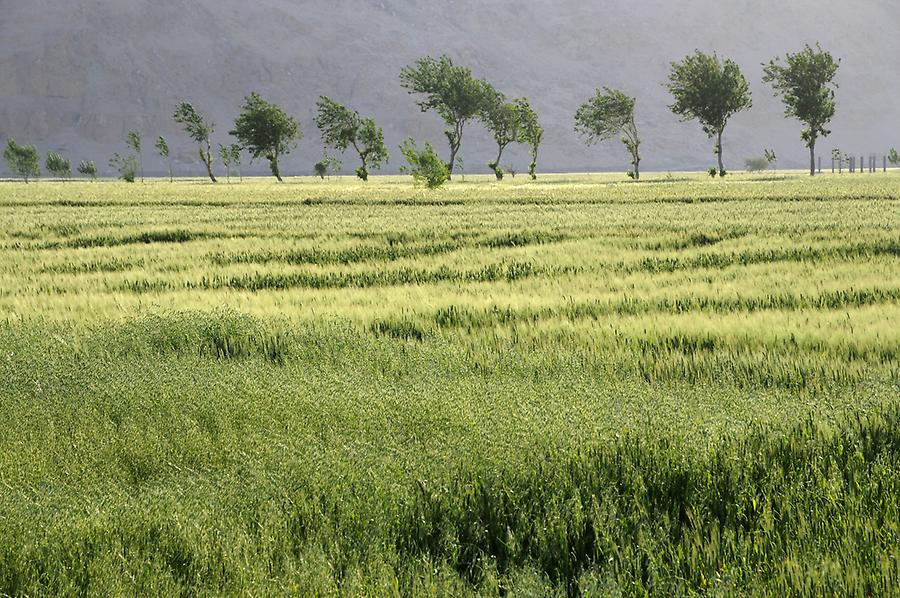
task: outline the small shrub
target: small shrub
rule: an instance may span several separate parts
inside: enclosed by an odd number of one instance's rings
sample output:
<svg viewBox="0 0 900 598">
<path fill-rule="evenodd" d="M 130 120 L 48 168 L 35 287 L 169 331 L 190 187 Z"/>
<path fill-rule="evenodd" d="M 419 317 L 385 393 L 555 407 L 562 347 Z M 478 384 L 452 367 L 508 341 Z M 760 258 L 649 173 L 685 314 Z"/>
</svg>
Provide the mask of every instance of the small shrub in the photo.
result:
<svg viewBox="0 0 900 598">
<path fill-rule="evenodd" d="M 139 167 L 138 161 L 136 157 L 132 155 L 122 156 L 116 152 L 110 159 L 109 163 L 110 167 L 114 168 L 119 174 L 119 178 L 129 183 L 135 182 L 135 178 Z"/>
<path fill-rule="evenodd" d="M 761 156 L 745 159 L 745 164 L 747 172 L 760 172 L 768 170 L 770 163 L 767 157 Z"/>
<path fill-rule="evenodd" d="M 412 176 L 416 183 L 423 183 L 430 189 L 435 189 L 440 187 L 450 179 L 450 172 L 448 166 L 438 156 L 431 145 L 427 143 L 422 151 L 418 149 L 414 140 L 409 138 L 400 147 L 401 152 L 410 165 L 401 167 L 401 171 Z"/>
<path fill-rule="evenodd" d="M 321 160 L 314 165 L 314 174 L 324 180 L 327 176 L 337 174 L 342 169 L 342 162 L 338 159 L 332 156 L 324 156 Z"/>
<path fill-rule="evenodd" d="M 719 174 L 718 171 L 717 167 L 710 167 L 707 172 L 710 177 L 714 178 Z"/>
</svg>

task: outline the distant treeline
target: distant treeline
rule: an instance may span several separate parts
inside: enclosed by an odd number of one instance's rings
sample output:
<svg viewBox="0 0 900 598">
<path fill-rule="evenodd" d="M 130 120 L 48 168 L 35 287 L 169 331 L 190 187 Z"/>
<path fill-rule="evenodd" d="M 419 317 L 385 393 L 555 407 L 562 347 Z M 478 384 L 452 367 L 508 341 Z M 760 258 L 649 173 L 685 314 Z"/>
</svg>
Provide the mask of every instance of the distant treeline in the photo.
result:
<svg viewBox="0 0 900 598">
<path fill-rule="evenodd" d="M 545 132 L 527 98 L 511 99 L 486 80 L 474 77 L 471 70 L 444 56 L 422 58 L 400 71 L 400 84 L 417 98 L 421 112 L 435 112 L 445 123 L 450 156 L 445 162 L 428 142 L 421 148 L 409 138 L 399 148 L 407 163 L 399 169 L 432 188 L 442 185 L 461 167 L 460 151 L 464 132 L 469 122 L 478 121 L 489 131 L 497 145 L 496 155 L 487 164 L 498 180 L 517 173 L 515 167 L 502 165 L 503 152 L 512 144 L 526 144 L 530 153 L 529 176 L 537 179 L 538 153 Z M 224 167 L 226 179 L 240 174 L 243 156 L 248 155 L 251 162 L 265 159 L 277 181 L 282 181 L 280 163 L 304 135 L 299 122 L 279 107 L 254 92 L 247 96 L 230 133 L 233 141 L 213 148 L 214 123 L 188 101 L 179 102 L 172 117 L 198 146 L 198 155 L 211 182 L 217 182 L 213 167 L 217 156 Z M 697 51 L 672 65 L 667 87 L 674 100 L 669 108 L 684 121 L 697 121 L 713 143 L 718 165 L 710 168 L 710 176 L 726 176 L 723 136 L 730 117 L 753 106 L 749 85 L 735 61 Z M 817 44 L 765 63 L 763 79 L 785 103 L 785 115 L 803 122 L 802 138 L 810 153 L 810 175 L 816 174 L 815 151 L 817 140 L 831 134 L 827 127 L 836 112 L 835 81 L 840 62 Z M 357 155 L 356 175 L 365 182 L 372 170 L 380 170 L 390 159 L 382 128 L 373 120 L 323 95 L 318 101 L 315 120 L 325 152 L 314 166 L 315 173 L 322 178 L 343 168 L 340 156 L 350 151 Z M 603 87 L 575 111 L 575 130 L 589 146 L 619 136 L 630 156 L 629 177 L 640 179 L 641 144 L 635 112 L 638 99 L 621 90 Z M 143 135 L 135 129 L 127 134 L 127 154 L 114 154 L 108 162 L 125 182 L 143 178 Z M 21 145 L 10 139 L 3 154 L 10 170 L 25 180 L 41 175 L 40 154 L 35 146 Z M 72 177 L 70 160 L 53 151 L 45 159 L 46 171 L 63 180 Z M 766 149 L 764 156 L 747 160 L 748 170 L 767 169 L 776 159 L 774 152 Z M 173 180 L 169 145 L 165 138 L 159 136 L 153 147 L 168 166 L 169 178 Z M 98 172 L 93 161 L 81 161 L 76 171 L 95 180 Z M 900 163 L 896 150 L 891 150 L 891 163 Z"/>
</svg>

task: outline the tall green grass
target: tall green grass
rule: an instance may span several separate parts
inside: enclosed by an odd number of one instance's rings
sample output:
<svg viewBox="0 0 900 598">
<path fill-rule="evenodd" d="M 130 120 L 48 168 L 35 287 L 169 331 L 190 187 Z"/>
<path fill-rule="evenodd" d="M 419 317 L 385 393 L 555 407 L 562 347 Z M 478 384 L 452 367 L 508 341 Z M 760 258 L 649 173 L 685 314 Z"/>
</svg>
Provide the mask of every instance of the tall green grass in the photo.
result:
<svg viewBox="0 0 900 598">
<path fill-rule="evenodd" d="M 900 376 L 900 201 L 896 173 L 863 177 L 701 179 L 691 176 L 632 184 L 605 177 L 544 177 L 537 184 L 470 179 L 429 194 L 395 178 L 317 183 L 300 178 L 280 187 L 263 181 L 216 186 L 192 182 L 137 185 L 3 185 L 0 205 L 0 595 L 606 596 L 737 595 L 892 595 L 900 584 Z"/>
</svg>

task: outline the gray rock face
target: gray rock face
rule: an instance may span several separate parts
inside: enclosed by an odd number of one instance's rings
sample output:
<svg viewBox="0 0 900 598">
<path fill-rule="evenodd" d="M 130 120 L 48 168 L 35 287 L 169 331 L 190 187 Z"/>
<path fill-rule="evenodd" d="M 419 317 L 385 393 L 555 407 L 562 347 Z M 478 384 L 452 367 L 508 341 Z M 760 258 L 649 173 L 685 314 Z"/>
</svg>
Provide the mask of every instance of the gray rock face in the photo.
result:
<svg viewBox="0 0 900 598">
<path fill-rule="evenodd" d="M 420 56 L 447 53 L 512 96 L 528 96 L 547 130 L 539 168 L 546 171 L 628 170 L 625 150 L 615 141 L 593 148 L 584 147 L 573 131 L 573 111 L 600 85 L 619 87 L 637 97 L 645 170 L 703 169 L 713 164 L 712 144 L 695 123 L 681 123 L 666 107 L 671 101 L 664 87 L 670 63 L 700 47 L 739 61 L 754 91 L 754 109 L 735 117 L 725 134 L 726 167 L 742 169 L 744 158 L 774 147 L 782 166 L 804 166 L 805 154 L 798 123 L 783 118 L 783 107 L 761 81 L 763 61 L 817 41 L 842 59 L 838 114 L 820 152 L 827 163 L 832 146 L 854 154 L 883 153 L 900 142 L 900 3 L 881 0 L 785 0 L 779 3 L 744 0 L 517 0 L 158 0 L 4 0 L 0 26 L 0 141 L 10 137 L 63 153 L 73 160 L 94 159 L 103 169 L 111 152 L 124 150 L 125 131 L 134 128 L 145 134 L 145 170 L 162 173 L 164 166 L 152 153 L 152 141 L 160 134 L 170 139 L 178 174 L 203 174 L 195 148 L 170 118 L 177 100 L 190 99 L 218 124 L 213 142 L 230 143 L 227 133 L 243 97 L 254 89 L 300 118 L 306 135 L 282 166 L 287 174 L 307 173 L 323 152 L 313 121 L 315 100 L 322 93 L 378 119 L 394 155 L 390 172 L 400 165 L 396 146 L 409 135 L 447 152 L 439 117 L 421 113 L 397 80 L 400 69 Z M 493 152 L 491 138 L 476 122 L 467 129 L 462 152 L 468 172 L 484 172 Z M 527 168 L 526 151 L 516 148 L 503 160 Z M 344 170 L 353 172 L 355 157 L 347 155 Z"/>
</svg>

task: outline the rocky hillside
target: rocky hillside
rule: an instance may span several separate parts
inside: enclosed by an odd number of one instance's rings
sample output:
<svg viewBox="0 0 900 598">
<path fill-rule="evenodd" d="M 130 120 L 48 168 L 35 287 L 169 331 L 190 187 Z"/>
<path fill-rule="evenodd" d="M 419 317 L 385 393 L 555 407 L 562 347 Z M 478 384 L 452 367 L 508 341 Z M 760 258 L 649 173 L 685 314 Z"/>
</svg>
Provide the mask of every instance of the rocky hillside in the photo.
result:
<svg viewBox="0 0 900 598">
<path fill-rule="evenodd" d="M 143 0 L 4 0 L 0 32 L 0 140 L 11 137 L 63 152 L 74 160 L 90 157 L 105 167 L 109 154 L 122 148 L 126 130 L 138 127 L 148 139 L 166 135 L 177 154 L 180 174 L 201 173 L 193 147 L 170 119 L 175 101 L 185 97 L 209 113 L 218 124 L 216 140 L 223 142 L 243 96 L 253 89 L 284 106 L 302 121 L 306 136 L 283 166 L 288 173 L 307 173 L 322 151 L 312 118 L 315 99 L 324 93 L 378 119 L 393 150 L 405 136 L 431 141 L 444 152 L 441 122 L 434 114 L 421 114 L 397 81 L 402 67 L 421 55 L 447 53 L 513 96 L 528 95 L 547 128 L 541 168 L 555 171 L 626 170 L 627 158 L 618 143 L 587 149 L 574 134 L 572 116 L 577 106 L 599 85 L 617 86 L 638 97 L 646 170 L 704 168 L 713 163 L 710 142 L 694 123 L 681 123 L 666 109 L 670 101 L 664 87 L 669 63 L 696 49 L 716 50 L 739 61 L 753 85 L 755 108 L 736 117 L 726 134 L 726 164 L 739 169 L 745 158 L 773 146 L 784 165 L 803 165 L 804 153 L 797 123 L 783 119 L 781 106 L 760 81 L 763 60 L 817 41 L 841 57 L 839 113 L 821 153 L 826 156 L 833 145 L 858 154 L 884 151 L 900 142 L 900 3 L 877 0 L 793 0 L 776 3 L 742 0 L 644 0 L 635 3 L 622 0 L 258 0 L 166 0 L 160 3 Z M 491 154 L 489 136 L 476 124 L 468 133 L 462 151 L 467 171 L 482 171 Z M 146 151 L 147 171 L 162 171 L 163 165 Z M 512 152 L 509 157 L 525 167 L 525 152 Z"/>
</svg>

